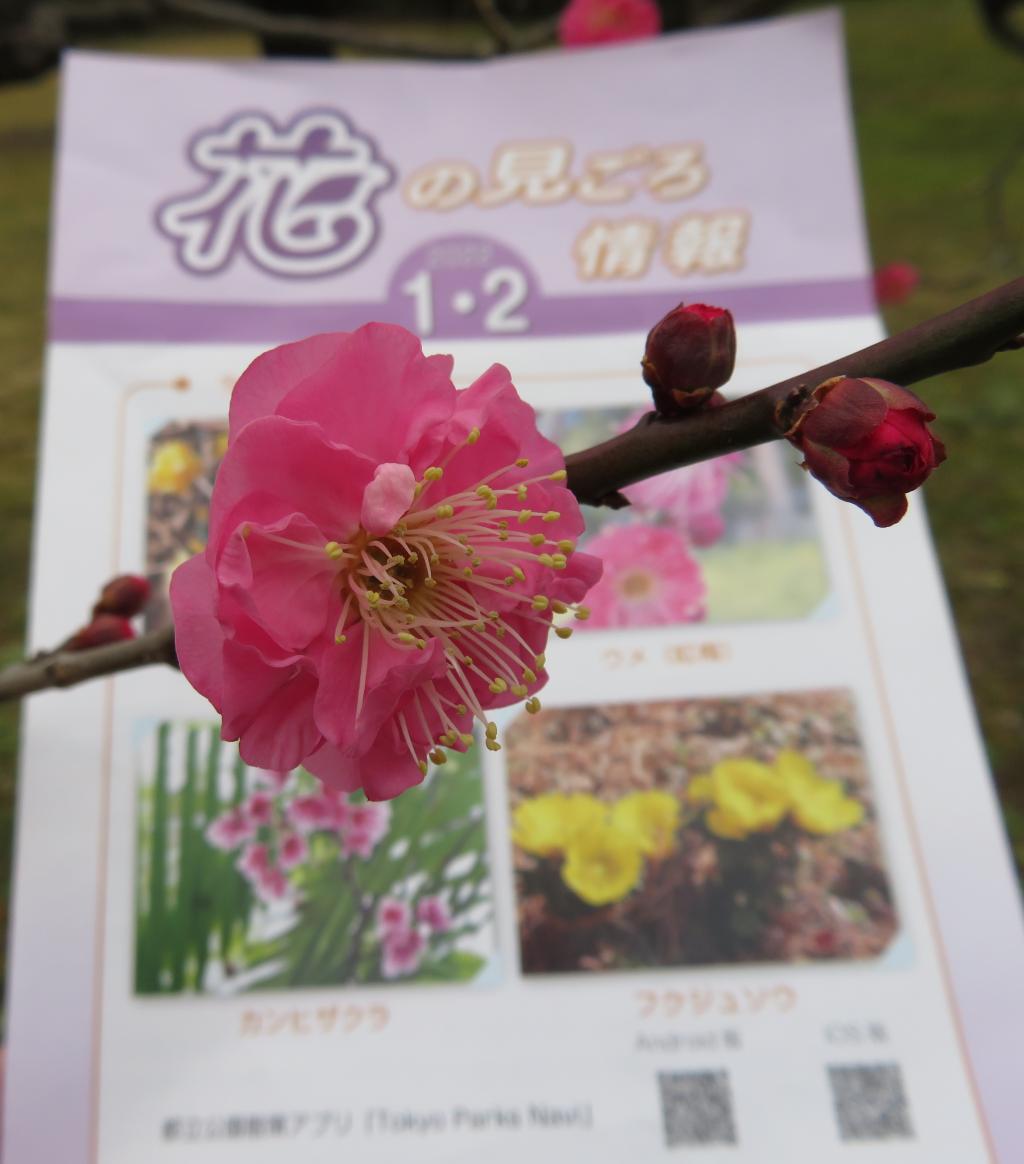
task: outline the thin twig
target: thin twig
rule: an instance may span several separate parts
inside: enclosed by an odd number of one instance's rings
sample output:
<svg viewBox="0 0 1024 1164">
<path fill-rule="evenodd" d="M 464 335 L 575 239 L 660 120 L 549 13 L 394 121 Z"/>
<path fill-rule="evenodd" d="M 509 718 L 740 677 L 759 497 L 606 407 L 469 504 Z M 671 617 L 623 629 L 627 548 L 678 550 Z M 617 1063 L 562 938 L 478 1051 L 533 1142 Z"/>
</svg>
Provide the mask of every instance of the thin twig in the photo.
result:
<svg viewBox="0 0 1024 1164">
<path fill-rule="evenodd" d="M 409 33 L 398 33 L 367 24 L 269 13 L 234 0 L 161 0 L 163 7 L 182 13 L 237 27 L 261 36 L 273 36 L 331 42 L 358 51 L 410 58 L 445 60 L 458 59 L 481 60 L 495 55 L 495 46 L 492 40 L 477 40 L 456 49 L 442 37 L 422 37 Z"/>
<path fill-rule="evenodd" d="M 568 486 L 584 505 L 620 504 L 619 489 L 662 472 L 784 437 L 810 403 L 814 388 L 834 375 L 873 376 L 908 385 L 947 371 L 985 362 L 999 352 L 1019 350 L 1024 344 L 1024 278 L 1019 278 L 952 310 L 869 347 L 726 404 L 671 421 L 648 414 L 636 427 L 602 444 L 567 457 Z M 0 671 L 0 703 L 46 688 L 70 686 L 85 680 L 159 662 L 175 664 L 173 628 L 162 629 L 126 642 L 83 651 L 43 654 Z"/>
<path fill-rule="evenodd" d="M 15 664 L 0 671 L 0 702 L 11 700 L 43 689 L 72 686 L 87 680 L 156 663 L 176 665 L 173 627 L 167 627 L 126 641 L 79 651 L 57 651 Z"/>
<path fill-rule="evenodd" d="M 473 0 L 473 4 L 481 23 L 493 37 L 500 52 L 520 52 L 538 48 L 553 41 L 557 30 L 557 18 L 536 22 L 525 28 L 520 28 L 505 18 L 500 12 L 494 0 Z"/>
<path fill-rule="evenodd" d="M 1024 278 L 1019 278 L 945 313 L 862 350 L 729 403 L 670 421 L 648 413 L 634 428 L 603 443 L 567 457 L 568 486 L 582 503 L 596 505 L 621 503 L 617 490 L 662 472 L 783 437 L 809 403 L 814 388 L 834 375 L 874 376 L 906 386 L 947 371 L 985 362 L 998 352 L 1013 350 L 1024 330 Z"/>
</svg>

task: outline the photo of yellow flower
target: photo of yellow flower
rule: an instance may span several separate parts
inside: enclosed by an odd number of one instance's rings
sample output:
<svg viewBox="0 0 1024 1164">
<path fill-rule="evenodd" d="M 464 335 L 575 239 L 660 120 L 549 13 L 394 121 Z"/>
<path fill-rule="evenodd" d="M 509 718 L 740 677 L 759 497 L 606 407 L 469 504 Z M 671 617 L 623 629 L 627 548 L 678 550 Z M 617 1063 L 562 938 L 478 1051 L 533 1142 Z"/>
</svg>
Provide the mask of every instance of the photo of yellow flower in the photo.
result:
<svg viewBox="0 0 1024 1164">
<path fill-rule="evenodd" d="M 560 709 L 517 718 L 506 733 L 521 962 L 525 974 L 687 965 L 872 958 L 884 952 L 898 929 L 873 799 L 851 694 L 843 690 L 811 692 Z"/>
</svg>

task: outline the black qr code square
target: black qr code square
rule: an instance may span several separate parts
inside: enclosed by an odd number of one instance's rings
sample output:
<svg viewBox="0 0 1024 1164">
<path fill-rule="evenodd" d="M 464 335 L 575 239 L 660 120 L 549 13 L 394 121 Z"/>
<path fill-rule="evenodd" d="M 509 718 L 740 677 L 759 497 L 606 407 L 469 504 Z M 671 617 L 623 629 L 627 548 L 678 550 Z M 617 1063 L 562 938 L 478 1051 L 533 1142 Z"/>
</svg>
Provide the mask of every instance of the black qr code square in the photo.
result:
<svg viewBox="0 0 1024 1164">
<path fill-rule="evenodd" d="M 663 1072 L 658 1074 L 665 1139 L 667 1147 L 725 1144 L 735 1144 L 737 1140 L 733 1114 L 732 1096 L 728 1076 L 725 1071 L 706 1071 L 702 1072 Z"/>
<path fill-rule="evenodd" d="M 843 1141 L 873 1141 L 904 1138 L 912 1138 L 914 1134 L 901 1071 L 896 1063 L 828 1066 L 828 1072 L 840 1137 Z"/>
</svg>

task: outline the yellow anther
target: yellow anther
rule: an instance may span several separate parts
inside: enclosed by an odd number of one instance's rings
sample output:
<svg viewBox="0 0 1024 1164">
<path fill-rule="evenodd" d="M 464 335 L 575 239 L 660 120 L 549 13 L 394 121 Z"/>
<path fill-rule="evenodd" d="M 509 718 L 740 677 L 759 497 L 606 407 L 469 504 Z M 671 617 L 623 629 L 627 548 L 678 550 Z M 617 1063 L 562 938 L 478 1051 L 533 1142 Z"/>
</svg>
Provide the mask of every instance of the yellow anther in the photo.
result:
<svg viewBox="0 0 1024 1164">
<path fill-rule="evenodd" d="M 523 669 L 522 674 L 523 679 L 529 684 L 535 683 L 538 677 L 537 676 L 533 669 L 528 667 Z"/>
<path fill-rule="evenodd" d="M 471 565 L 476 568 L 482 564 L 482 558 L 479 556 L 474 556 L 471 560 Z"/>
<path fill-rule="evenodd" d="M 504 625 L 499 624 L 495 630 L 496 636 L 500 639 L 504 639 L 507 633 L 506 628 Z"/>
<path fill-rule="evenodd" d="M 506 681 L 500 677 L 496 677 L 489 685 L 489 690 L 495 694 L 500 694 L 508 690 L 508 685 Z"/>
<path fill-rule="evenodd" d="M 557 614 L 564 614 L 568 612 L 569 608 L 565 603 L 558 600 L 554 600 L 551 605 L 552 610 Z"/>
<path fill-rule="evenodd" d="M 380 601 L 380 594 L 376 591 L 366 591 L 366 599 L 369 605 L 374 607 L 378 605 Z"/>
<path fill-rule="evenodd" d="M 542 521 L 549 523 L 559 520 L 560 516 L 559 511 L 552 510 L 545 512 L 542 516 Z"/>
<path fill-rule="evenodd" d="M 518 566 L 512 566 L 512 573 L 518 582 L 523 582 L 526 580 L 526 576 L 523 570 Z"/>
<path fill-rule="evenodd" d="M 243 539 L 247 539 L 251 533 L 251 525 L 247 523 L 242 525 L 240 531 L 240 535 Z"/>
<path fill-rule="evenodd" d="M 525 706 L 526 711 L 530 714 L 537 714 L 541 709 L 541 704 L 539 699 L 535 695 L 526 701 Z"/>
<path fill-rule="evenodd" d="M 543 669 L 546 664 L 546 656 L 543 652 L 535 656 L 534 663 L 534 667 L 538 669 L 538 670 Z"/>
<path fill-rule="evenodd" d="M 581 606 L 575 609 L 574 616 L 577 620 L 584 621 L 590 618 L 590 611 L 587 607 Z"/>
<path fill-rule="evenodd" d="M 533 610 L 542 611 L 547 609 L 549 601 L 545 595 L 535 595 L 532 600 L 531 605 Z"/>
<path fill-rule="evenodd" d="M 385 567 L 389 569 L 394 566 L 401 566 L 406 564 L 406 559 L 404 555 L 398 554 L 389 559 Z"/>
<path fill-rule="evenodd" d="M 347 641 L 347 637 L 344 633 L 340 633 L 335 635 L 335 640 L 334 640 L 337 645 L 341 645 Z"/>
<path fill-rule="evenodd" d="M 471 656 L 467 655 L 463 655 L 461 658 L 461 662 L 467 666 L 471 666 L 474 664 L 474 660 Z"/>
<path fill-rule="evenodd" d="M 526 485 L 522 483 L 516 486 L 516 490 L 517 496 L 520 501 L 525 501 L 528 494 L 528 489 Z"/>
<path fill-rule="evenodd" d="M 424 487 L 423 482 L 417 481 L 414 486 L 414 498 L 418 498 L 422 492 Z"/>
<path fill-rule="evenodd" d="M 458 734 L 450 730 L 447 730 L 439 736 L 439 743 L 449 747 L 453 746 L 458 740 Z"/>
<path fill-rule="evenodd" d="M 495 752 L 501 750 L 502 745 L 496 740 L 491 739 L 487 739 L 484 741 L 487 749 Z"/>
<path fill-rule="evenodd" d="M 529 540 L 530 544 L 536 547 L 544 544 L 547 539 L 542 533 L 537 533 L 529 536 Z"/>
<path fill-rule="evenodd" d="M 518 522 L 522 524 L 530 520 L 534 515 L 533 511 L 529 509 L 524 509 L 518 512 L 517 518 Z"/>
<path fill-rule="evenodd" d="M 561 539 L 557 544 L 559 550 L 566 555 L 571 554 L 575 549 L 575 543 L 569 539 Z"/>
<path fill-rule="evenodd" d="M 414 645 L 419 641 L 415 636 L 408 632 L 400 632 L 396 637 L 398 641 L 406 645 Z"/>
<path fill-rule="evenodd" d="M 479 439 L 481 434 L 479 428 L 475 427 L 470 430 L 470 431 L 466 438 L 466 445 L 474 445 Z"/>
<path fill-rule="evenodd" d="M 463 716 L 469 713 L 467 707 L 464 703 L 459 703 L 456 707 L 456 714 Z"/>
<path fill-rule="evenodd" d="M 528 458 L 522 457 L 514 461 L 516 467 L 523 468 L 527 467 L 529 463 Z"/>
<path fill-rule="evenodd" d="M 423 584 L 426 588 L 433 589 L 437 588 L 438 584 L 435 579 L 431 577 L 423 578 Z"/>
<path fill-rule="evenodd" d="M 477 633 L 481 633 L 485 631 L 485 624 L 482 620 L 478 620 L 472 624 L 471 629 Z"/>
<path fill-rule="evenodd" d="M 567 557 L 563 554 L 559 553 L 552 556 L 554 569 L 559 570 L 564 570 L 567 565 Z"/>
<path fill-rule="evenodd" d="M 428 766 L 426 761 L 418 761 L 418 765 L 421 775 L 426 775 L 428 770 Z"/>
<path fill-rule="evenodd" d="M 439 565 L 441 560 L 439 556 L 436 552 L 432 552 L 429 558 L 430 564 L 435 566 Z"/>
<path fill-rule="evenodd" d="M 550 568 L 554 566 L 554 558 L 549 553 L 542 553 L 538 555 L 538 561 L 543 565 Z"/>
<path fill-rule="evenodd" d="M 548 479 L 555 481 L 562 481 L 566 479 L 567 475 L 567 471 L 564 469 L 560 469 L 550 474 Z"/>
<path fill-rule="evenodd" d="M 343 556 L 344 551 L 340 544 L 335 541 L 330 541 L 324 545 L 324 553 L 334 561 Z"/>
<path fill-rule="evenodd" d="M 555 634 L 562 639 L 567 639 L 571 637 L 572 633 L 572 628 L 570 627 L 561 626 L 555 628 Z"/>
<path fill-rule="evenodd" d="M 498 729 L 497 724 L 489 721 L 486 725 L 485 730 L 486 738 L 493 739 L 497 737 Z"/>
<path fill-rule="evenodd" d="M 430 751 L 429 756 L 430 760 L 436 765 L 444 765 L 447 761 L 447 754 L 440 748 L 436 748 Z"/>
<path fill-rule="evenodd" d="M 454 514 L 454 507 L 449 504 L 443 504 L 435 508 L 435 516 L 439 519 L 444 519 L 452 517 Z"/>
<path fill-rule="evenodd" d="M 485 613 L 485 617 L 490 620 L 494 620 L 500 618 L 500 613 L 496 610 L 490 610 Z"/>
<path fill-rule="evenodd" d="M 462 733 L 459 738 L 461 743 L 466 747 L 470 746 L 474 741 L 474 737 L 469 733 Z"/>
<path fill-rule="evenodd" d="M 471 566 L 464 567 L 462 572 L 465 577 L 469 578 L 473 577 L 473 570 Z"/>
<path fill-rule="evenodd" d="M 511 690 L 517 697 L 522 698 L 528 694 L 528 688 L 521 684 L 515 684 L 511 686 Z"/>
<path fill-rule="evenodd" d="M 428 481 L 433 481 L 440 480 L 443 476 L 443 468 L 437 466 L 433 466 L 426 469 L 424 473 L 424 479 Z"/>
<path fill-rule="evenodd" d="M 506 530 L 498 530 L 498 540 L 503 542 L 507 542 L 510 538 L 510 533 Z"/>
</svg>

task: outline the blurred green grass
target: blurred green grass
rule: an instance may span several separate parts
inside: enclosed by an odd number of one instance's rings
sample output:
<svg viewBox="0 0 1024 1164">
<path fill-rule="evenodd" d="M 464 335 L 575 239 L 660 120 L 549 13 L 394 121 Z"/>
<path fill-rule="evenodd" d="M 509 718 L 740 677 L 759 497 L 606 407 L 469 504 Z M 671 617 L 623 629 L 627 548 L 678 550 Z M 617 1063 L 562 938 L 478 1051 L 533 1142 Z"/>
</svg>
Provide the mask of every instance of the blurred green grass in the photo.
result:
<svg viewBox="0 0 1024 1164">
<path fill-rule="evenodd" d="M 970 0 L 852 0 L 845 4 L 851 79 L 871 244 L 876 261 L 908 260 L 922 271 L 922 287 L 909 302 L 886 313 L 891 329 L 907 326 L 1020 273 L 1024 236 L 1024 61 L 988 38 Z M 926 387 L 951 459 L 927 487 L 930 514 L 991 759 L 1018 860 L 1024 864 L 1024 759 L 1024 609 L 1013 583 L 1024 567 L 1024 357 L 1005 356 L 987 366 L 944 376 Z M 6 361 L 0 387 L 0 662 L 19 657 L 23 644 L 44 326 L 43 307 L 57 78 L 0 88 L 0 348 Z M 102 47 L 172 55 L 251 56 L 257 51 L 252 37 L 195 30 L 106 41 Z M 7 900 L 18 719 L 16 708 L 0 707 L 0 909 Z M 806 175 L 828 198 L 828 173 Z M 1005 176 L 996 200 L 994 178 Z"/>
</svg>

